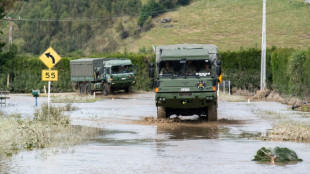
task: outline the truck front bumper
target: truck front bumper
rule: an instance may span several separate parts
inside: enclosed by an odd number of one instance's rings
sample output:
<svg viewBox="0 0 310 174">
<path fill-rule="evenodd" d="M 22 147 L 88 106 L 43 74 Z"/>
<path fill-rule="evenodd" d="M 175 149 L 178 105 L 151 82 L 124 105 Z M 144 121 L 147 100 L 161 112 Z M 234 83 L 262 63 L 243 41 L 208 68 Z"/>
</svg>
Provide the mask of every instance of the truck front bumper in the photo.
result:
<svg viewBox="0 0 310 174">
<path fill-rule="evenodd" d="M 216 92 L 205 92 L 203 93 L 156 93 L 155 99 L 156 101 L 156 106 L 165 106 L 163 107 L 178 109 L 178 108 L 183 109 L 197 108 L 201 108 L 209 106 L 215 102 L 217 101 L 217 96 Z"/>
<path fill-rule="evenodd" d="M 116 81 L 117 80 L 111 82 L 111 87 L 115 87 L 119 88 L 124 87 L 128 87 L 135 84 L 137 82 L 134 80 L 128 80 Z"/>
</svg>

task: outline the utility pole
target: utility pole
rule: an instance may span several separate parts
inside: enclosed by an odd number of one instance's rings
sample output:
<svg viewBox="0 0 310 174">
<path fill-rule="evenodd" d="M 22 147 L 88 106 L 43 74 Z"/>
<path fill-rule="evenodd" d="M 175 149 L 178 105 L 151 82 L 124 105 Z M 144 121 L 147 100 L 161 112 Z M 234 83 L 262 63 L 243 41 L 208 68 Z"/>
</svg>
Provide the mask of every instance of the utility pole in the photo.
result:
<svg viewBox="0 0 310 174">
<path fill-rule="evenodd" d="M 260 86 L 260 90 L 264 90 L 266 87 L 266 0 L 263 0 L 263 10 L 262 33 L 262 38 L 261 55 L 261 77 Z"/>
<path fill-rule="evenodd" d="M 12 45 L 12 28 L 13 28 L 12 24 L 12 20 L 9 16 L 10 25 L 9 32 L 9 44 Z"/>
<path fill-rule="evenodd" d="M 9 45 L 12 46 L 12 28 L 13 30 L 12 22 L 13 24 L 11 17 L 8 17 L 10 23 L 9 34 Z M 9 87 L 10 83 L 10 74 L 7 74 L 7 87 Z"/>
</svg>

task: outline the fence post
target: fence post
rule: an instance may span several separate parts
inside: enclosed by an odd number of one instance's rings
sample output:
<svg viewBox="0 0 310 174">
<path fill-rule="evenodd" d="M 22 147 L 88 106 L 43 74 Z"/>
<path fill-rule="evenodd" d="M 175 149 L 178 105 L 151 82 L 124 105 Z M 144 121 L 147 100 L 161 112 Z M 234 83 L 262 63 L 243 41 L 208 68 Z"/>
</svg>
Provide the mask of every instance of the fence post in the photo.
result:
<svg viewBox="0 0 310 174">
<path fill-rule="evenodd" d="M 225 81 L 223 81 L 223 92 L 225 95 Z"/>
<path fill-rule="evenodd" d="M 229 95 L 231 95 L 230 88 L 230 79 L 229 82 Z"/>
</svg>

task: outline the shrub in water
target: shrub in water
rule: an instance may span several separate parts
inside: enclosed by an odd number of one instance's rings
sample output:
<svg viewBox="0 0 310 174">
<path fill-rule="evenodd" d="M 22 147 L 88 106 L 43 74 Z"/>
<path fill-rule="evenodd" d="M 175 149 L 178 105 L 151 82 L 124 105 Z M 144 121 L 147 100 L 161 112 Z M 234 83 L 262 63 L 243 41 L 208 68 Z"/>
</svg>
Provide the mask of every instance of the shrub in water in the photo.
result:
<svg viewBox="0 0 310 174">
<path fill-rule="evenodd" d="M 34 120 L 41 121 L 49 122 L 53 124 L 61 124 L 68 125 L 70 122 L 70 117 L 62 113 L 63 112 L 63 108 L 60 107 L 50 106 L 48 110 L 48 104 L 43 104 L 41 108 L 36 110 L 36 111 L 34 114 Z"/>
<path fill-rule="evenodd" d="M 268 149 L 264 147 L 262 147 L 262 148 L 258 150 L 253 160 L 255 161 L 259 161 L 266 162 L 271 161 L 272 163 L 277 162 L 279 162 L 302 161 L 302 160 L 298 158 L 297 154 L 294 151 L 287 148 L 284 148 L 276 147 L 273 149 L 270 148 Z"/>
</svg>

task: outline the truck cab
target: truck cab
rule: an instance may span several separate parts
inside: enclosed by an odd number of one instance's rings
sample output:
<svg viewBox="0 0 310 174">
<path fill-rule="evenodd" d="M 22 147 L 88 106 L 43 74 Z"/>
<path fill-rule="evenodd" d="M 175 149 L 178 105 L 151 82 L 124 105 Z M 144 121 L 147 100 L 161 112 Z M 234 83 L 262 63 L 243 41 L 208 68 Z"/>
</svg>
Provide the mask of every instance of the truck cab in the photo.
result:
<svg viewBox="0 0 310 174">
<path fill-rule="evenodd" d="M 113 92 L 117 90 L 124 90 L 127 94 L 130 90 L 130 87 L 136 83 L 136 76 L 134 72 L 134 67 L 131 61 L 132 60 L 124 59 L 113 59 L 115 60 L 110 60 L 104 61 L 105 75 L 106 83 L 107 83 L 105 88 L 104 86 L 104 94 L 107 93 Z"/>
<path fill-rule="evenodd" d="M 218 55 L 217 46 L 210 44 L 178 44 L 176 45 L 156 46 L 156 67 L 155 71 L 156 73 L 155 90 L 156 94 L 155 96 L 157 111 L 157 118 L 166 118 L 173 114 L 180 115 L 198 115 L 211 121 L 217 121 L 217 86 L 219 77 L 221 73 L 220 61 L 218 59 Z"/>
</svg>

